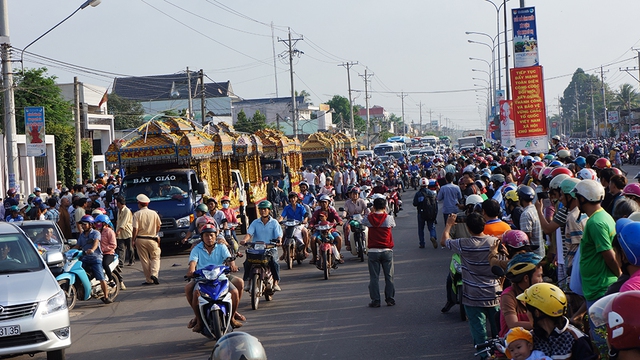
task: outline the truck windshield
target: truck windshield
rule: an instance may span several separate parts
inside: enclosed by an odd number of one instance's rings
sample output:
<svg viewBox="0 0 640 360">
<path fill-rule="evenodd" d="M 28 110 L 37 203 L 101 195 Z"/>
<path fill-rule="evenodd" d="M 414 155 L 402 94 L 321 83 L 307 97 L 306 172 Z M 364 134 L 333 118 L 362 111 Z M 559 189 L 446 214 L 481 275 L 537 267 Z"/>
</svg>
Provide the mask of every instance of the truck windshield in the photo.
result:
<svg viewBox="0 0 640 360">
<path fill-rule="evenodd" d="M 140 194 L 144 194 L 148 196 L 151 201 L 176 200 L 180 200 L 187 197 L 189 193 L 189 182 L 186 174 L 164 174 L 154 175 L 134 174 L 128 176 L 123 180 L 123 184 L 121 192 L 127 202 L 137 202 L 136 197 Z"/>
<path fill-rule="evenodd" d="M 280 178 L 282 173 L 282 165 L 280 161 L 274 160 L 271 161 L 262 159 L 261 161 L 262 173 L 263 177 L 269 176 L 273 178 L 274 179 Z"/>
</svg>

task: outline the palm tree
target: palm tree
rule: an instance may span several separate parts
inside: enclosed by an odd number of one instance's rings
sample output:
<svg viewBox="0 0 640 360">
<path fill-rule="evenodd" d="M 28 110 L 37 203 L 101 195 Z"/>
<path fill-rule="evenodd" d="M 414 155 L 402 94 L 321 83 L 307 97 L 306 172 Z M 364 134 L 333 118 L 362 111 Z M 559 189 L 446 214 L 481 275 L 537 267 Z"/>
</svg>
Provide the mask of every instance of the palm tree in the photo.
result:
<svg viewBox="0 0 640 360">
<path fill-rule="evenodd" d="M 626 110 L 628 111 L 633 108 L 636 108 L 640 106 L 640 94 L 635 90 L 631 84 L 622 84 L 619 89 L 615 94 L 614 101 L 613 99 L 612 105 L 620 110 Z"/>
</svg>

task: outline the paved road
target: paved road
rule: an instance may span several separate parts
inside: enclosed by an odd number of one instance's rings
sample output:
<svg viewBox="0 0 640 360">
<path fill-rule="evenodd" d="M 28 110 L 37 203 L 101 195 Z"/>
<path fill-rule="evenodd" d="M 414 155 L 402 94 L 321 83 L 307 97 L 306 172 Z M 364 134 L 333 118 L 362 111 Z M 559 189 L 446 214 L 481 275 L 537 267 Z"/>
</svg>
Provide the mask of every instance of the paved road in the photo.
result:
<svg viewBox="0 0 640 360">
<path fill-rule="evenodd" d="M 394 250 L 397 306 L 368 309 L 368 274 L 366 263 L 361 263 L 343 250 L 347 261 L 326 281 L 315 267 L 306 263 L 291 270 L 282 270 L 282 292 L 276 294 L 272 302 L 261 301 L 259 310 L 253 311 L 246 296 L 241 301 L 240 310 L 248 319 L 241 330 L 260 338 L 270 359 L 286 360 L 311 359 L 474 359 L 472 342 L 467 323 L 459 320 L 457 305 L 447 315 L 439 312 L 445 301 L 444 282 L 449 269 L 450 251 L 442 249 L 418 249 L 415 209 L 410 205 L 414 191 L 403 194 L 406 209 L 400 213 L 393 233 L 396 246 Z M 73 345 L 67 350 L 67 359 L 207 359 L 215 343 L 185 328 L 192 314 L 183 296 L 183 277 L 189 256 L 181 254 L 163 257 L 159 286 L 147 287 L 140 286 L 143 276 L 139 265 L 125 268 L 124 275 L 128 287 L 112 305 L 102 305 L 97 299 L 81 303 L 71 312 Z M 640 166 L 625 166 L 631 181 L 640 170 Z M 437 228 L 440 235 L 444 225 L 440 223 Z M 34 359 L 47 358 L 42 354 L 37 354 Z"/>
</svg>

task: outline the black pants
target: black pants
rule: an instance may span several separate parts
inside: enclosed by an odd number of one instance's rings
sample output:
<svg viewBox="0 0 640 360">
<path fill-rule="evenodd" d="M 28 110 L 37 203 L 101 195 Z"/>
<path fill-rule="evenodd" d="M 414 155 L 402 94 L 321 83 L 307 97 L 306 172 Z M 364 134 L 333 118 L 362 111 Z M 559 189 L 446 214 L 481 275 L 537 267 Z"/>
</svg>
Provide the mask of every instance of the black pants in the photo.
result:
<svg viewBox="0 0 640 360">
<path fill-rule="evenodd" d="M 109 267 L 109 264 L 111 264 L 116 256 L 113 254 L 103 254 L 103 260 L 102 264 L 107 276 L 107 280 L 109 281 L 113 281 L 113 276 L 115 273 L 115 275 L 121 283 L 122 281 L 122 277 L 120 271 L 116 271 L 114 274 Z"/>
<path fill-rule="evenodd" d="M 119 265 L 120 267 L 124 266 L 124 263 L 127 257 L 129 258 L 129 264 L 134 263 L 134 250 L 131 245 L 131 237 L 126 239 L 117 239 L 117 245 L 116 252 L 119 257 Z"/>
</svg>

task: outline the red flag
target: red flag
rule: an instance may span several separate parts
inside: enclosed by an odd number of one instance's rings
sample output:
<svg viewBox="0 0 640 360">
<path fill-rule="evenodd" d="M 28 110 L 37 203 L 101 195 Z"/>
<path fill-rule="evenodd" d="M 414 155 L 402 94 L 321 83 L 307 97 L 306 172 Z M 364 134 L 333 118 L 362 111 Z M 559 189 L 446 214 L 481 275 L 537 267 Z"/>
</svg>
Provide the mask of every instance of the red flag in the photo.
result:
<svg viewBox="0 0 640 360">
<path fill-rule="evenodd" d="M 101 107 L 108 99 L 108 88 L 105 92 L 98 105 L 98 107 Z"/>
</svg>

